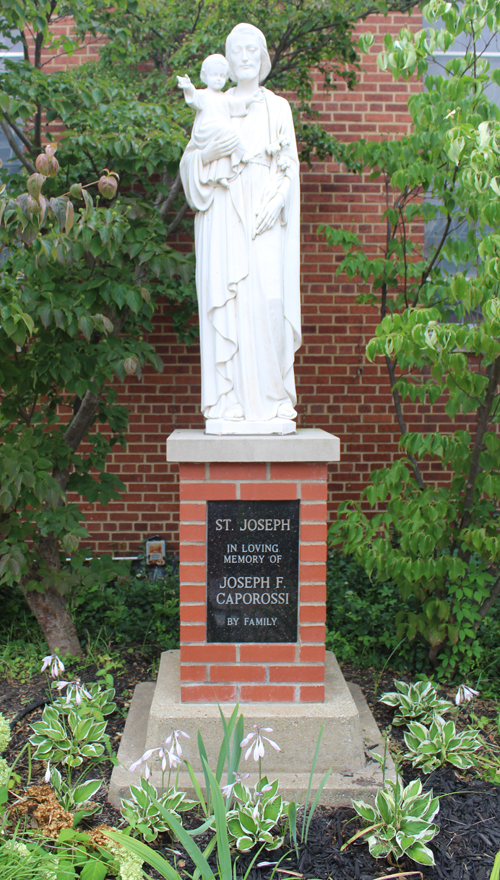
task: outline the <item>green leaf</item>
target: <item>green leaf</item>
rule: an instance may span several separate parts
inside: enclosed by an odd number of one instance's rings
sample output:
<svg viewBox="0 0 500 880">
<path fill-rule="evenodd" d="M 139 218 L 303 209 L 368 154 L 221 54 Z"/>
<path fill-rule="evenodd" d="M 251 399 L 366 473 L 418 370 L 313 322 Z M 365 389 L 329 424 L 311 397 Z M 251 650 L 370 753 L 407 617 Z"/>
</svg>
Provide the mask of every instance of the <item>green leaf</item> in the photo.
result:
<svg viewBox="0 0 500 880">
<path fill-rule="evenodd" d="M 421 864 L 432 866 L 435 864 L 434 856 L 431 850 L 420 841 L 416 841 L 413 845 L 406 850 L 406 854 L 414 861 Z"/>
<path fill-rule="evenodd" d="M 105 880 L 107 873 L 107 866 L 105 863 L 95 860 L 88 861 L 84 866 L 80 874 L 80 880 Z"/>
</svg>

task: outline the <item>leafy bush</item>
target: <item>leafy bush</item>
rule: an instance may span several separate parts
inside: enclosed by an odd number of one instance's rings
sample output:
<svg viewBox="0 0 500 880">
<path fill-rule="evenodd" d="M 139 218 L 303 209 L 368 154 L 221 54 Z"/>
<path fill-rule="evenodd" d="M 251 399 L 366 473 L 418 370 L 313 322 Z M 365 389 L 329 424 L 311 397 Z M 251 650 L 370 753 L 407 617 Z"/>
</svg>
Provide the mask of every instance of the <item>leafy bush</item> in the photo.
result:
<svg viewBox="0 0 500 880">
<path fill-rule="evenodd" d="M 396 631 L 395 616 L 403 611 L 410 613 L 416 608 L 414 596 L 403 600 L 396 586 L 391 580 L 377 581 L 376 572 L 369 576 L 361 565 L 352 556 L 336 550 L 330 550 L 327 563 L 327 594 L 326 647 L 335 653 L 339 660 L 365 666 L 381 667 L 390 659 L 390 668 L 415 674 L 429 671 L 428 648 L 423 637 L 418 633 L 411 642 L 406 635 L 401 640 Z M 496 604 L 478 629 L 475 642 L 475 662 L 466 656 L 458 665 L 456 677 L 463 681 L 473 672 L 481 675 L 481 692 L 484 698 L 496 698 L 500 676 L 500 655 L 497 647 L 500 640 L 500 603 Z"/>
<path fill-rule="evenodd" d="M 100 622 L 102 634 L 118 644 L 133 644 L 148 642 L 160 643 L 164 650 L 179 647 L 179 586 L 177 565 L 172 558 L 168 558 L 164 576 L 151 582 L 145 572 L 141 570 L 134 572 L 128 563 L 118 563 L 107 556 L 91 561 L 71 599 L 71 607 L 80 639 L 95 633 L 96 619 Z"/>
<path fill-rule="evenodd" d="M 410 669 L 415 672 L 424 670 L 426 662 L 426 648 L 423 640 L 415 639 L 411 644 L 405 640 L 401 642 L 397 637 L 394 624 L 395 616 L 404 604 L 397 589 L 390 580 L 379 584 L 350 556 L 343 556 L 337 549 L 329 553 L 327 565 L 327 591 L 326 648 L 334 652 L 339 660 L 366 666 L 381 666 L 393 654 L 391 665 L 399 670 Z"/>
<path fill-rule="evenodd" d="M 118 644 L 158 643 L 164 650 L 179 647 L 179 593 L 178 568 L 174 558 L 167 558 L 164 576 L 151 582 L 143 568 L 127 561 L 123 563 L 104 556 L 93 560 L 82 568 L 70 594 L 68 603 L 81 641 L 93 641 L 97 635 Z M 28 611 L 20 589 L 0 588 L 0 601 L 3 611 L 0 627 L 0 641 L 11 646 L 14 653 L 21 647 L 24 656 L 26 652 L 26 642 L 40 641 L 40 631 L 33 615 Z M 11 665 L 8 654 L 0 660 L 0 665 L 7 673 Z M 33 664 L 37 667 L 41 648 L 37 646 L 33 652 Z M 19 665 L 13 661 L 15 675 Z M 96 632 L 96 620 L 101 628 Z"/>
</svg>

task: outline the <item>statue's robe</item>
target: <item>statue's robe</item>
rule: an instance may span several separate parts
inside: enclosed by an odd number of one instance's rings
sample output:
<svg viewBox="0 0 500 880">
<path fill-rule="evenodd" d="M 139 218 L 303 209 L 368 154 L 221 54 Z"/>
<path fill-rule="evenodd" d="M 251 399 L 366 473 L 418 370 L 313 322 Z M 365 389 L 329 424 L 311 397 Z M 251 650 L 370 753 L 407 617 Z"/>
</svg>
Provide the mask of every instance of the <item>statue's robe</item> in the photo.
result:
<svg viewBox="0 0 500 880">
<path fill-rule="evenodd" d="M 264 88 L 265 101 L 251 103 L 247 116 L 232 118 L 233 126 L 243 145 L 253 158 L 248 164 L 240 163 L 227 188 L 209 181 L 209 166 L 203 166 L 200 150 L 190 141 L 181 162 L 181 177 L 188 202 L 195 211 L 196 282 L 199 308 L 202 379 L 202 410 L 205 418 L 221 418 L 227 408 L 240 403 L 249 422 L 274 418 L 281 403 L 297 403 L 293 366 L 295 352 L 300 345 L 299 165 L 291 110 L 287 101 Z M 279 218 L 270 230 L 255 237 L 255 218 L 266 195 L 275 191 L 283 194 L 284 205 Z M 279 144 L 280 138 L 283 148 L 271 157 L 265 148 Z"/>
</svg>

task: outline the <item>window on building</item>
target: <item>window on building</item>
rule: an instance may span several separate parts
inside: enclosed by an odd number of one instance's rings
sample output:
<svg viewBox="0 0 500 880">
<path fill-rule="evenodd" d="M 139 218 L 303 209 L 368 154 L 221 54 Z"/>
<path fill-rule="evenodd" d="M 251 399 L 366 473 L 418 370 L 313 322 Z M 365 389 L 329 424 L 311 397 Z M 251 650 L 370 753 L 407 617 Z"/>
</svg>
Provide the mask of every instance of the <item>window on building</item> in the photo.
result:
<svg viewBox="0 0 500 880">
<path fill-rule="evenodd" d="M 24 56 L 22 45 L 20 42 L 16 42 L 4 36 L 0 36 L 0 71 L 4 69 L 4 59 L 8 58 L 12 60 L 21 60 Z M 2 166 L 12 172 L 17 172 L 22 164 L 17 160 L 4 132 L 0 128 L 0 158 L 2 162 Z"/>
<path fill-rule="evenodd" d="M 500 36 L 491 32 L 488 28 L 484 28 L 483 32 L 476 42 L 476 50 L 478 55 L 488 61 L 490 66 L 490 71 L 500 68 Z M 462 57 L 470 47 L 467 42 L 467 34 L 456 40 L 452 48 L 445 53 L 436 52 L 428 68 L 428 74 L 434 76 L 441 76 L 445 75 L 446 64 L 455 57 Z M 442 215 L 437 214 L 435 218 L 427 223 L 425 229 L 425 252 L 427 257 L 439 242 L 444 232 L 446 224 L 446 218 Z M 469 227 L 465 221 L 461 223 L 453 220 L 449 232 L 459 240 L 465 241 Z M 500 107 L 500 86 L 491 81 L 485 89 L 485 93 L 490 100 Z M 457 271 L 457 267 L 443 259 L 439 264 L 448 274 Z M 459 267 L 461 271 L 468 271 L 475 274 L 474 269 L 465 265 Z M 439 29 L 439 22 L 433 23 L 433 27 Z M 428 26 L 428 22 L 424 19 L 423 23 L 424 27 Z"/>
</svg>

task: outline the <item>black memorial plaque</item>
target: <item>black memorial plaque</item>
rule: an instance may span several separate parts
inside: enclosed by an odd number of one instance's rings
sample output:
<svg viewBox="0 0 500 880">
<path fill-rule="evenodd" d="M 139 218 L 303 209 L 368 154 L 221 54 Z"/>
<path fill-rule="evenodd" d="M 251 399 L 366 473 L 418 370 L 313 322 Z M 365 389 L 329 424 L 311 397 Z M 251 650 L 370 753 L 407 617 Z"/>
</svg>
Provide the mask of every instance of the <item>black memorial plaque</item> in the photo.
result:
<svg viewBox="0 0 500 880">
<path fill-rule="evenodd" d="M 207 501 L 207 642 L 297 642 L 299 539 L 300 501 Z"/>
</svg>

